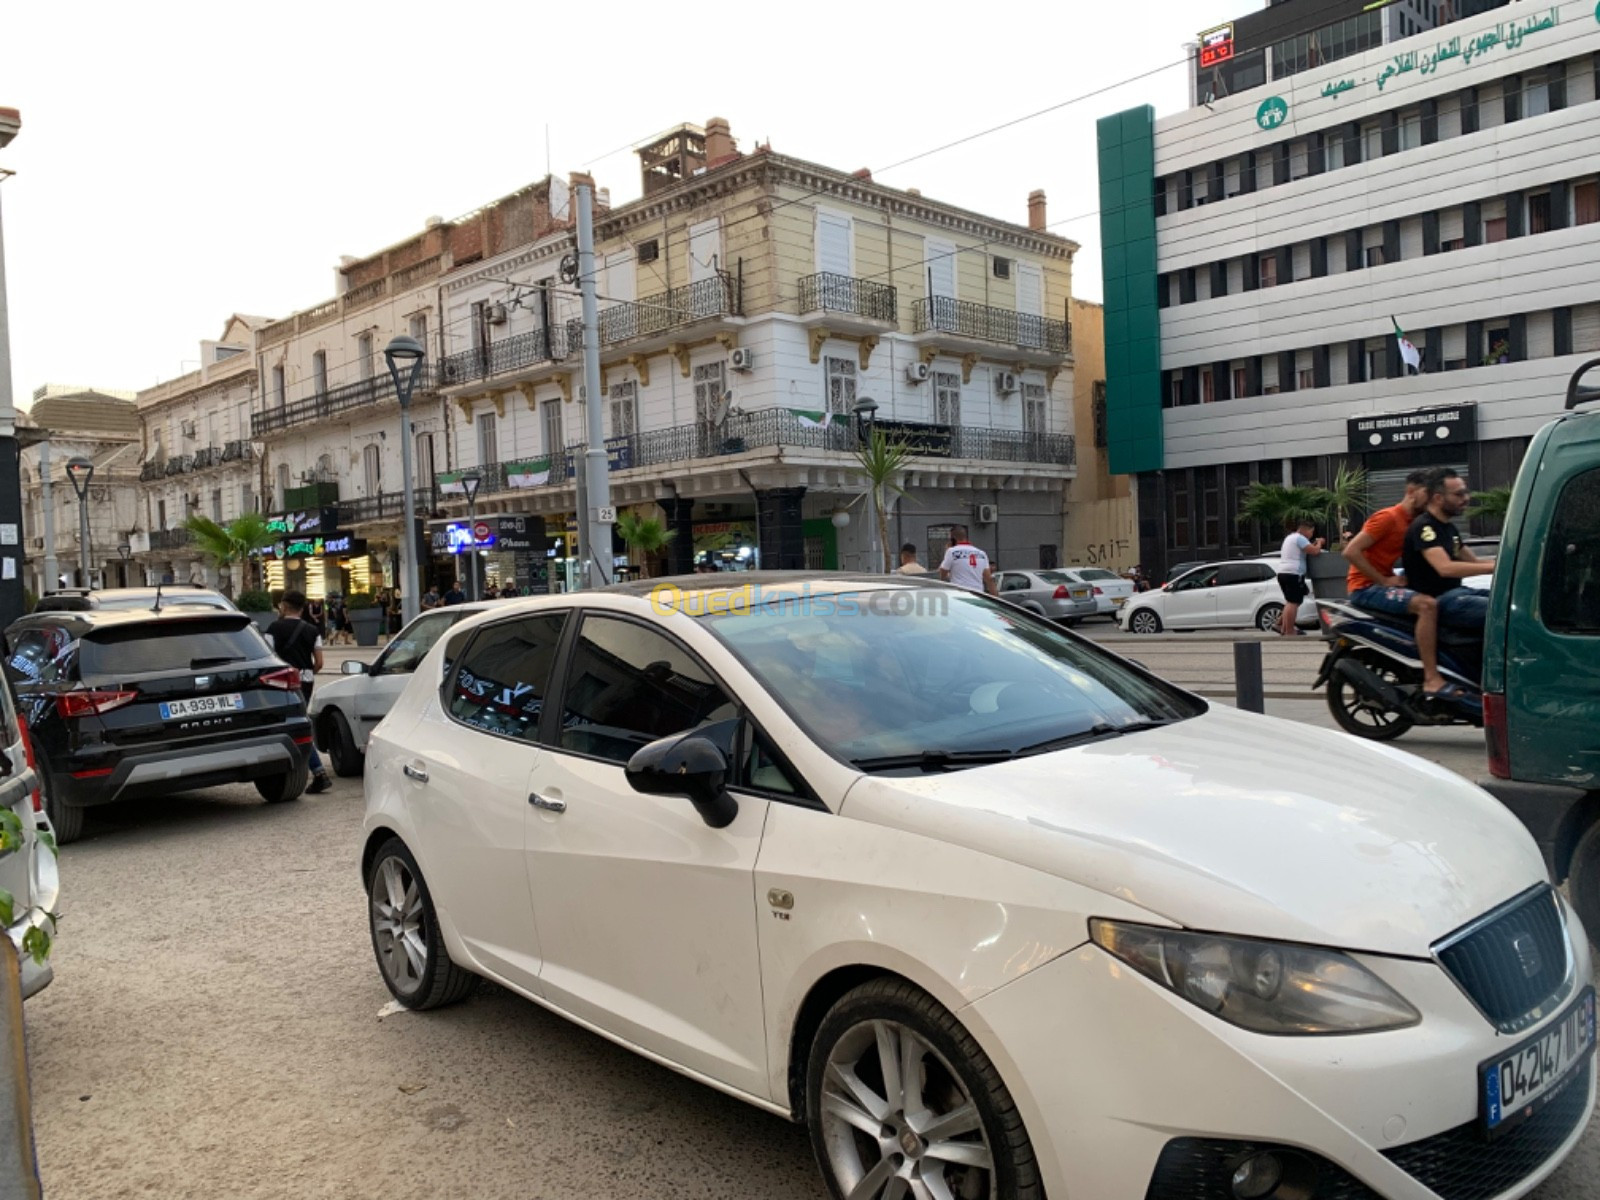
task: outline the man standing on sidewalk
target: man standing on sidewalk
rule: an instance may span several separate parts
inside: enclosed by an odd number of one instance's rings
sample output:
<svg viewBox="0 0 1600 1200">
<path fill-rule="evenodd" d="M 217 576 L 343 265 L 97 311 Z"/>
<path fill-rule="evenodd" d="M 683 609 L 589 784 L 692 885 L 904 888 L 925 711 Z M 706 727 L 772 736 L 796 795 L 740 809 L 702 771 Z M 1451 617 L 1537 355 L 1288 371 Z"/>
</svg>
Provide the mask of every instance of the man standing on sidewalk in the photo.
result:
<svg viewBox="0 0 1600 1200">
<path fill-rule="evenodd" d="M 313 692 L 315 672 L 323 667 L 322 639 L 316 626 L 304 619 L 306 597 L 302 592 L 290 589 L 282 594 L 279 605 L 280 617 L 267 628 L 265 636 L 275 653 L 289 665 L 300 670 L 302 693 L 308 706 Z M 313 740 L 310 750 L 310 765 L 312 780 L 307 790 L 308 794 L 319 794 L 330 789 L 332 784 Z"/>
<path fill-rule="evenodd" d="M 997 587 L 986 552 L 970 543 L 967 526 L 957 525 L 951 528 L 952 542 L 939 566 L 940 578 L 966 590 L 997 595 Z"/>
</svg>

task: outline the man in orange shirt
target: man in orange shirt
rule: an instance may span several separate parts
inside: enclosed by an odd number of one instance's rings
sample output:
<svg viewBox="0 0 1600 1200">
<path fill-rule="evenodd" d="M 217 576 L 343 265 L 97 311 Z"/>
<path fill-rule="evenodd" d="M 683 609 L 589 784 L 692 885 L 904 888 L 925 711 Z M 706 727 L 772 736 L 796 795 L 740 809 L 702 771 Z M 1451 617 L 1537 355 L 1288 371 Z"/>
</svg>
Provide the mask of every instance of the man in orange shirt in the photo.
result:
<svg viewBox="0 0 1600 1200">
<path fill-rule="evenodd" d="M 1352 564 L 1346 579 L 1350 603 L 1369 610 L 1392 615 L 1415 615 L 1415 638 L 1424 672 L 1424 693 L 1432 695 L 1452 687 L 1439 673 L 1437 662 L 1437 600 L 1406 587 L 1402 578 L 1394 574 L 1395 564 L 1400 560 L 1407 531 L 1413 520 L 1427 507 L 1427 470 L 1416 470 L 1407 475 L 1405 498 L 1398 504 L 1371 515 L 1358 535 L 1344 547 L 1343 556 Z"/>
</svg>

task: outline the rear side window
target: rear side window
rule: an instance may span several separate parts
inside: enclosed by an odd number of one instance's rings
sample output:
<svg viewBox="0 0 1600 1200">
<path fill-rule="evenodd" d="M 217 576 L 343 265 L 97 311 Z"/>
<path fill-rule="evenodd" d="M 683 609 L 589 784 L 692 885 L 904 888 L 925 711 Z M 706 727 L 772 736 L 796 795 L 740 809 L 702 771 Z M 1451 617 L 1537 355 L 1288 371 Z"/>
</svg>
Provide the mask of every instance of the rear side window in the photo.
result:
<svg viewBox="0 0 1600 1200">
<path fill-rule="evenodd" d="M 525 617 L 481 628 L 462 656 L 461 663 L 450 684 L 446 707 L 451 716 L 467 725 L 504 737 L 535 742 L 566 614 L 556 613 Z M 447 647 L 447 653 L 459 653 L 458 646 Z"/>
<path fill-rule="evenodd" d="M 154 622 L 123 625 L 94 630 L 84 635 L 79 652 L 80 673 L 86 677 L 211 669 L 271 657 L 271 652 L 261 634 L 248 622 L 236 617 L 217 620 L 189 620 Z"/>
<path fill-rule="evenodd" d="M 1600 635 L 1600 468 L 1573 477 L 1562 489 L 1545 547 L 1542 569 L 1540 605 L 1544 624 L 1553 631 L 1581 635 Z"/>
<path fill-rule="evenodd" d="M 1265 582 L 1275 577 L 1271 565 L 1263 563 L 1240 563 L 1226 565 L 1220 568 L 1217 581 L 1219 586 Z"/>
</svg>

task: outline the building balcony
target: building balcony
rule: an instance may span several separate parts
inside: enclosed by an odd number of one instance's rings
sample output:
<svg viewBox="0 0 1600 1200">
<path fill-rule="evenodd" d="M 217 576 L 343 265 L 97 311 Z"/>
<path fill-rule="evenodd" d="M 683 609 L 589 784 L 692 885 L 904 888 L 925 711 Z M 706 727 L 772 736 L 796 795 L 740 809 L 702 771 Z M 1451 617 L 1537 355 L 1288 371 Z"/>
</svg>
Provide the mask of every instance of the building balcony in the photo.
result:
<svg viewBox="0 0 1600 1200">
<path fill-rule="evenodd" d="M 898 322 L 897 290 L 893 286 L 845 275 L 823 272 L 799 278 L 798 283 L 799 309 L 805 325 L 826 324 L 839 327 L 843 331 L 882 332 L 895 327 Z"/>
<path fill-rule="evenodd" d="M 225 444 L 221 451 L 220 460 L 223 463 L 252 460 L 254 456 L 253 444 L 247 440 L 234 440 Z"/>
<path fill-rule="evenodd" d="M 568 352 L 565 327 L 557 326 L 551 329 L 548 336 L 543 329 L 517 335 L 445 357 L 439 364 L 440 385 L 446 387 L 488 379 L 492 377 L 563 361 Z"/>
<path fill-rule="evenodd" d="M 168 477 L 189 473 L 193 468 L 193 461 L 192 456 L 183 455 L 169 457 L 166 462 L 163 474 Z"/>
<path fill-rule="evenodd" d="M 197 450 L 193 456 L 191 469 L 195 471 L 208 470 L 221 464 L 221 450 L 216 447 L 207 447 Z"/>
<path fill-rule="evenodd" d="M 615 303 L 599 312 L 599 341 L 602 350 L 612 347 L 646 343 L 653 339 L 670 340 L 688 326 L 717 319 L 742 315 L 742 303 L 738 281 L 729 272 L 720 272 L 715 276 L 631 302 Z M 567 322 L 566 342 L 569 353 L 579 353 L 583 343 L 583 324 L 580 318 Z"/>
<path fill-rule="evenodd" d="M 271 432 L 339 417 L 351 411 L 394 400 L 394 383 L 386 368 L 382 373 L 283 405 L 270 407 L 251 415 L 252 437 L 260 437 Z M 439 372 L 434 364 L 424 362 L 416 387 L 417 395 L 437 389 Z"/>
<path fill-rule="evenodd" d="M 155 530 L 150 533 L 150 551 L 172 551 L 187 548 L 193 544 L 193 532 L 186 528 Z"/>
<path fill-rule="evenodd" d="M 992 353 L 997 345 L 1015 349 L 1023 360 L 1045 365 L 1057 363 L 1071 354 L 1071 327 L 1068 321 L 1051 319 L 943 296 L 936 296 L 916 301 L 913 306 L 913 328 L 920 340 L 954 349 Z"/>
<path fill-rule="evenodd" d="M 339 528 L 352 528 L 359 525 L 377 522 L 402 522 L 404 517 L 404 491 L 394 491 L 340 501 L 337 506 Z M 431 487 L 413 488 L 414 516 L 426 517 L 437 509 L 439 498 L 437 490 Z"/>
<path fill-rule="evenodd" d="M 163 478 L 166 474 L 166 462 L 153 460 L 143 464 L 140 470 L 139 477 L 140 482 L 149 482 Z"/>
</svg>

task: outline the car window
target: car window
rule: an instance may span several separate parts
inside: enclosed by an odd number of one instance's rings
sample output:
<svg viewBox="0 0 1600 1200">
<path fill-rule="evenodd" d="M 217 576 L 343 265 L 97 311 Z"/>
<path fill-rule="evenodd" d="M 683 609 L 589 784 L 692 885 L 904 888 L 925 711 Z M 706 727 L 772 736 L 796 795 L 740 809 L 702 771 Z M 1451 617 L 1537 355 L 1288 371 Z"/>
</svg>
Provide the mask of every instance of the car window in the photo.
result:
<svg viewBox="0 0 1600 1200">
<path fill-rule="evenodd" d="M 640 747 L 660 738 L 693 729 L 708 723 L 733 719 L 736 706 L 709 673 L 685 648 L 658 632 L 633 622 L 594 614 L 585 618 L 564 687 L 560 744 L 565 749 L 625 763 Z"/>
<path fill-rule="evenodd" d="M 1080 579 L 1086 581 L 1117 581 L 1120 577 L 1113 572 L 1099 568 L 1084 568 L 1077 572 Z"/>
<path fill-rule="evenodd" d="M 754 790 L 793 796 L 801 794 L 802 789 L 773 751 L 764 735 L 750 726 L 744 782 Z"/>
<path fill-rule="evenodd" d="M 524 741 L 535 741 L 566 614 L 562 612 L 532 615 L 480 628 L 462 655 L 460 666 L 451 680 L 447 709 L 451 716 L 465 724 L 493 734 Z"/>
<path fill-rule="evenodd" d="M 1205 569 L 1193 571 L 1179 579 L 1171 585 L 1171 590 L 1175 592 L 1210 587 L 1216 584 L 1220 568 L 1213 567 Z"/>
<path fill-rule="evenodd" d="M 1037 573 L 1037 578 L 1052 585 L 1073 584 L 1081 582 L 1080 578 L 1071 572 L 1059 570 L 1046 570 Z"/>
<path fill-rule="evenodd" d="M 115 625 L 87 632 L 80 645 L 79 668 L 84 677 L 190 670 L 269 658 L 272 653 L 257 628 L 240 616 L 226 617 L 142 622 Z"/>
<path fill-rule="evenodd" d="M 59 626 L 41 625 L 25 629 L 11 638 L 11 648 L 7 660 L 7 666 L 12 678 L 25 683 L 52 683 L 66 680 L 71 639 L 67 632 Z"/>
<path fill-rule="evenodd" d="M 1248 562 L 1227 564 L 1220 568 L 1217 575 L 1217 586 L 1225 586 L 1265 582 L 1274 578 L 1272 567 L 1265 563 Z"/>
<path fill-rule="evenodd" d="M 374 663 L 371 674 L 407 674 L 413 672 L 438 640 L 455 623 L 456 615 L 451 613 L 429 614 L 414 622 L 399 634 Z"/>
<path fill-rule="evenodd" d="M 1571 634 L 1600 635 L 1600 469 L 1592 469 L 1574 477 L 1563 487 L 1546 542 L 1541 574 L 1540 608 L 1544 624 L 1553 631 Z"/>
<path fill-rule="evenodd" d="M 1024 575 L 1016 573 L 1007 573 L 1002 576 L 1001 591 L 1012 591 L 1027 590 L 1030 586 L 1030 580 Z"/>
</svg>

